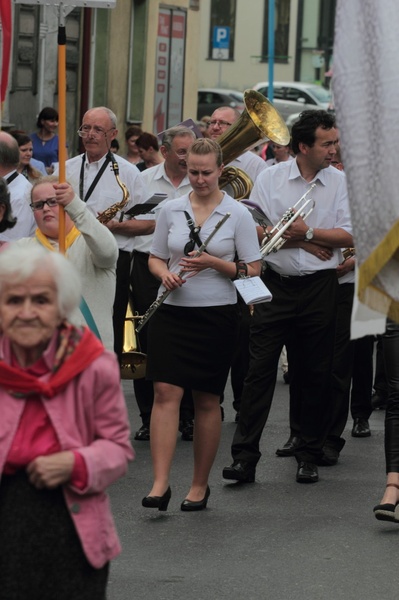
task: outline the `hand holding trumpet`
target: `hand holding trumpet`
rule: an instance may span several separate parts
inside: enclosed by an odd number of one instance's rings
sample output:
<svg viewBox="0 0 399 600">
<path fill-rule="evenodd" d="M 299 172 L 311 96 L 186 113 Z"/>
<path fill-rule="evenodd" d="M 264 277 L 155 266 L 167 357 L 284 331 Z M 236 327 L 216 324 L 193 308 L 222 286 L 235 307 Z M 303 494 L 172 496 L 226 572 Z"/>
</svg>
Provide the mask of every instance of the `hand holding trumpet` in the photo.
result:
<svg viewBox="0 0 399 600">
<path fill-rule="evenodd" d="M 284 244 L 288 240 L 292 241 L 305 238 L 305 234 L 309 228 L 305 223 L 305 219 L 311 214 L 315 205 L 315 201 L 308 197 L 312 190 L 315 188 L 316 184 L 312 184 L 308 191 L 296 202 L 294 206 L 286 211 L 280 220 L 271 230 L 267 232 L 261 246 L 260 250 L 263 257 L 268 255 L 272 252 L 277 252 Z"/>
</svg>

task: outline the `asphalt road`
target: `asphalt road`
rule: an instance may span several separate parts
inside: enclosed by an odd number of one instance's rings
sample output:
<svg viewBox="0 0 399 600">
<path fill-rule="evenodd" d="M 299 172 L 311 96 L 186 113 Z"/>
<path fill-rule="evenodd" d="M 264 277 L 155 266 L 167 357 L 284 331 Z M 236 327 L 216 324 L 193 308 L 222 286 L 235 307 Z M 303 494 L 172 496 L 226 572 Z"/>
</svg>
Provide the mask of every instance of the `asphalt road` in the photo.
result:
<svg viewBox="0 0 399 600">
<path fill-rule="evenodd" d="M 399 579 L 397 563 L 399 536 L 399 526 L 379 522 L 373 517 L 372 508 L 380 500 L 385 484 L 383 444 L 383 411 L 375 411 L 370 420 L 372 437 L 363 439 L 351 438 L 349 421 L 345 437 L 347 442 L 337 466 L 319 468 L 320 480 L 317 484 L 303 485 L 295 482 L 296 463 L 293 458 L 277 458 L 274 451 L 288 438 L 288 387 L 279 379 L 270 416 L 262 438 L 262 455 L 254 484 L 239 485 L 222 482 L 222 468 L 231 462 L 230 445 L 235 428 L 230 386 L 225 401 L 226 418 L 223 425 L 221 446 L 210 478 L 211 494 L 207 510 L 195 513 L 182 513 L 179 506 L 189 488 L 192 466 L 192 443 L 178 440 L 171 481 L 172 497 L 167 513 L 141 508 L 141 500 L 151 488 L 151 464 L 149 442 L 134 442 L 136 460 L 131 464 L 128 476 L 110 488 L 113 511 L 124 551 L 112 564 L 108 590 L 108 600 L 340 600 L 397 600 Z M 133 432 L 140 426 L 131 382 L 126 380 L 124 384 Z"/>
</svg>

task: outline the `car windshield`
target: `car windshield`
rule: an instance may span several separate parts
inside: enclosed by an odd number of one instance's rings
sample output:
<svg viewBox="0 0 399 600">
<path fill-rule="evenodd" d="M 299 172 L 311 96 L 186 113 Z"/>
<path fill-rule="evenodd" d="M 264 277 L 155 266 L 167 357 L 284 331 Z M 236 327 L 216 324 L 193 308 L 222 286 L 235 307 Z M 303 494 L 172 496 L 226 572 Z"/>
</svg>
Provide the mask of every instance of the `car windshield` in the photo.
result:
<svg viewBox="0 0 399 600">
<path fill-rule="evenodd" d="M 318 86 L 310 88 L 311 93 L 315 96 L 318 101 L 322 103 L 330 103 L 332 100 L 332 96 L 331 91 L 327 90 L 321 86 Z"/>
</svg>

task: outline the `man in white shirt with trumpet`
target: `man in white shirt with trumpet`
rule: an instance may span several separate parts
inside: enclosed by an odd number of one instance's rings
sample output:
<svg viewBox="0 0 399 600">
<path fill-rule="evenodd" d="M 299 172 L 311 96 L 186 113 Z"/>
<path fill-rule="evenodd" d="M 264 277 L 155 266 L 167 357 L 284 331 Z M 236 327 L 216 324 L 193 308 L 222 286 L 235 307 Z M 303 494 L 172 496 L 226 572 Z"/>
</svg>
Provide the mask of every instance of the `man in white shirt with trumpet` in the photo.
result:
<svg viewBox="0 0 399 600">
<path fill-rule="evenodd" d="M 336 269 L 340 260 L 340 248 L 353 246 L 345 174 L 330 166 L 336 151 L 338 136 L 334 117 L 325 111 L 304 111 L 292 130 L 292 146 L 297 158 L 293 161 L 285 162 L 268 169 L 258 177 L 250 199 L 259 204 L 272 223 L 280 221 L 283 214 L 303 196 L 312 184 L 316 184 L 310 194 L 316 205 L 307 220 L 297 217 L 284 234 L 286 241 L 282 248 L 263 257 L 267 267 L 262 278 L 274 296 L 272 302 L 256 305 L 252 319 L 250 341 L 251 359 L 241 401 L 240 417 L 232 444 L 233 464 L 223 470 L 223 477 L 228 480 L 251 482 L 255 480 L 256 466 L 260 458 L 259 444 L 272 402 L 280 353 L 284 343 L 289 346 L 290 392 L 299 396 L 301 404 L 299 431 L 295 433 L 299 441 L 294 453 L 298 463 L 296 478 L 299 483 L 313 483 L 318 481 L 318 468 L 328 427 L 332 396 L 330 392 L 331 372 L 334 343 L 334 331 L 337 285 Z M 260 241 L 266 234 L 259 228 Z"/>
</svg>

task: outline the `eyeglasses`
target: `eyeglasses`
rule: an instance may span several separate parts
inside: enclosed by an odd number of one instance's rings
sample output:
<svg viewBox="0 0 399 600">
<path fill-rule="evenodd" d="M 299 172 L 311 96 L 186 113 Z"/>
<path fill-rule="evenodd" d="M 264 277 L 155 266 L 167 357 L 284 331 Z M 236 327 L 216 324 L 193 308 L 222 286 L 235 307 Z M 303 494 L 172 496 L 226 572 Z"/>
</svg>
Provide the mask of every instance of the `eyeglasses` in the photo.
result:
<svg viewBox="0 0 399 600">
<path fill-rule="evenodd" d="M 77 132 L 80 138 L 86 138 L 90 136 L 97 139 L 104 135 L 105 136 L 106 136 L 108 132 L 113 130 L 116 128 L 114 127 L 110 128 L 109 130 L 105 130 L 100 127 L 96 126 L 91 127 L 91 126 L 86 125 L 82 125 Z"/>
<path fill-rule="evenodd" d="M 222 126 L 228 127 L 232 125 L 232 123 L 222 120 L 212 120 L 208 122 L 208 127 L 213 127 L 217 125 L 220 127 L 224 127 Z"/>
<path fill-rule="evenodd" d="M 174 152 L 179 159 L 184 159 L 186 158 L 188 153 L 187 150 L 179 150 Z"/>
<path fill-rule="evenodd" d="M 46 204 L 50 207 L 54 207 L 58 205 L 56 198 L 48 198 L 48 199 L 35 202 L 30 204 L 32 211 L 36 211 L 43 210 L 45 204 Z"/>
<path fill-rule="evenodd" d="M 194 238 L 194 234 L 197 237 L 200 231 L 201 231 L 201 227 L 197 226 L 190 230 L 189 239 L 184 248 L 184 255 L 188 257 L 189 253 L 193 251 L 195 247 L 196 241 Z"/>
</svg>

